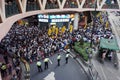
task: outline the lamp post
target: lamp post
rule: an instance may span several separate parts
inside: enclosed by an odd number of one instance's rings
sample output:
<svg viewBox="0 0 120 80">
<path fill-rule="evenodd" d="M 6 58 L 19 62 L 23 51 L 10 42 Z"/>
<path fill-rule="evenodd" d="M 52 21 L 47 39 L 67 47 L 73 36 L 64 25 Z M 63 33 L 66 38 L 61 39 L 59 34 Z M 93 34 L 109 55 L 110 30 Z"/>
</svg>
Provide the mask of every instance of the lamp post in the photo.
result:
<svg viewBox="0 0 120 80">
<path fill-rule="evenodd" d="M 91 41 L 90 46 L 92 49 L 92 44 L 93 40 L 93 38 L 92 40 L 93 36 L 95 25 L 96 15 L 94 15 L 93 20 L 93 27 L 91 33 Z M 95 0 L 95 11 L 94 12 L 96 13 L 97 4 L 97 0 Z"/>
<path fill-rule="evenodd" d="M 92 49 L 93 39 L 94 29 L 96 25 L 95 26 L 96 16 L 96 12 L 97 4 L 97 0 L 95 0 L 95 14 L 91 17 L 93 17 L 93 25 L 91 33 L 91 39 L 90 46 L 90 50 L 88 51 L 89 53 L 88 52 L 89 56 L 89 70 L 92 75 L 91 74 L 91 79 L 93 80 L 97 80 L 97 74 L 96 76 L 94 75 L 93 74 L 92 69 L 93 69 L 91 60 L 92 56 Z"/>
<path fill-rule="evenodd" d="M 92 64 L 91 63 L 92 53 L 92 49 L 93 39 L 94 29 L 96 25 L 95 26 L 96 16 L 96 12 L 97 4 L 97 0 L 95 0 L 95 13 L 93 17 L 92 15 L 93 19 L 92 17 L 93 21 L 93 26 L 91 32 L 91 40 L 90 45 L 90 49 L 88 55 L 89 53 L 89 60 L 90 68 Z"/>
</svg>

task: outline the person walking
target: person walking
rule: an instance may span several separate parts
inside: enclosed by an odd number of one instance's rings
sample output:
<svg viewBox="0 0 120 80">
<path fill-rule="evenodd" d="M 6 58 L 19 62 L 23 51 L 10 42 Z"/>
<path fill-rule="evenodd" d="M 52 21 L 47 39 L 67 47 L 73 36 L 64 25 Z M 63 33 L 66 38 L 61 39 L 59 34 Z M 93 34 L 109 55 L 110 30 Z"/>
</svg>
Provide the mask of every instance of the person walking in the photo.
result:
<svg viewBox="0 0 120 80">
<path fill-rule="evenodd" d="M 65 58 L 66 56 L 65 60 L 66 58 L 66 65 L 68 63 L 69 53 L 70 52 L 67 52 Z"/>
<path fill-rule="evenodd" d="M 60 66 L 61 55 L 59 53 L 57 57 L 58 66 Z"/>
<path fill-rule="evenodd" d="M 38 68 L 38 72 L 42 72 L 43 71 L 41 65 L 42 63 L 38 60 L 36 64 Z"/>
</svg>

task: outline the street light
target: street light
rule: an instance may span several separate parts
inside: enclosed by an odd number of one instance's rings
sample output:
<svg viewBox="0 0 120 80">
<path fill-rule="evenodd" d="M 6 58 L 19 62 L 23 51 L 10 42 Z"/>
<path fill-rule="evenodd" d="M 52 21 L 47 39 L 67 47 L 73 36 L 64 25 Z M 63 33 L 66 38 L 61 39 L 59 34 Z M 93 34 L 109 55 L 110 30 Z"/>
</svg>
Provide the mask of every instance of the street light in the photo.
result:
<svg viewBox="0 0 120 80">
<path fill-rule="evenodd" d="M 90 45 L 90 49 L 88 55 L 89 53 L 89 68 L 88 69 L 91 75 L 91 79 L 93 80 L 97 80 L 97 76 L 99 75 L 94 76 L 96 75 L 93 75 L 93 71 L 92 73 L 93 68 L 91 60 L 92 56 L 92 50 L 93 38 L 94 29 L 96 25 L 95 26 L 96 16 L 96 12 L 97 4 L 97 0 L 95 0 L 95 13 L 93 17 L 92 15 L 93 19 L 93 25 L 91 33 L 91 40 Z"/>
<path fill-rule="evenodd" d="M 93 20 L 93 26 L 91 34 L 91 39 L 90 48 L 92 48 L 92 43 L 93 39 L 92 41 L 94 31 L 95 25 L 96 15 L 94 15 Z M 97 4 L 97 0 L 95 0 L 95 14 L 96 12 Z"/>
</svg>

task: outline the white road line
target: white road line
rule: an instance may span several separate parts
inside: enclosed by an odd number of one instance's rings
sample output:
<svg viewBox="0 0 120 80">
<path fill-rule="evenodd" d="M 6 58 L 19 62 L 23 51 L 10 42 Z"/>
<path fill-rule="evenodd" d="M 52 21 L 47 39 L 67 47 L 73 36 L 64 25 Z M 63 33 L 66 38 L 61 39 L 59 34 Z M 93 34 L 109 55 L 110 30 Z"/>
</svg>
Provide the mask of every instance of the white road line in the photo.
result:
<svg viewBox="0 0 120 80">
<path fill-rule="evenodd" d="M 74 57 L 70 54 L 69 54 L 72 59 Z M 67 53 L 66 49 L 65 51 L 64 49 L 63 52 Z M 71 50 L 70 53 L 72 53 Z"/>
<path fill-rule="evenodd" d="M 107 80 L 107 78 L 103 70 L 102 66 L 100 66 L 102 72 L 104 77 L 104 80 Z"/>
<path fill-rule="evenodd" d="M 72 59 L 73 57 L 73 56 L 69 54 Z"/>
<path fill-rule="evenodd" d="M 49 58 L 50 63 L 53 64 L 51 60 Z"/>
<path fill-rule="evenodd" d="M 117 79 L 120 80 L 120 77 L 118 76 L 117 75 Z"/>
</svg>

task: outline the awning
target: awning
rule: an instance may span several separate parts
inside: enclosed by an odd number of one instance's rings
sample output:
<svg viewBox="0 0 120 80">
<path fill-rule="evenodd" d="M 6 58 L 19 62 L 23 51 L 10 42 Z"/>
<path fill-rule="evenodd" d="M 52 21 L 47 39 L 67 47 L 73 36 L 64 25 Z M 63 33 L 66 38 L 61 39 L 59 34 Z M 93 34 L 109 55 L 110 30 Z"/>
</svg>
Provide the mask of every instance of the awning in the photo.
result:
<svg viewBox="0 0 120 80">
<path fill-rule="evenodd" d="M 119 47 L 117 43 L 116 39 L 109 39 L 101 38 L 100 41 L 100 46 L 101 48 L 105 48 L 113 50 L 119 50 Z"/>
</svg>

